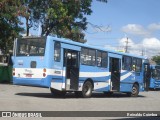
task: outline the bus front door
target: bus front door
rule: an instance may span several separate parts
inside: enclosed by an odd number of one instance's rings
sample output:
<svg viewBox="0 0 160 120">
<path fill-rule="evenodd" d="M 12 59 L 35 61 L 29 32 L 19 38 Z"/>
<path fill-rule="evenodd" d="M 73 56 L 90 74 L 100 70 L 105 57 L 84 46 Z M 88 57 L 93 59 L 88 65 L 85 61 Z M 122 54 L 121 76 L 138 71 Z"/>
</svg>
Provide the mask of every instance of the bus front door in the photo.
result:
<svg viewBox="0 0 160 120">
<path fill-rule="evenodd" d="M 119 58 L 116 58 L 110 57 L 110 66 L 109 64 L 111 75 L 111 85 L 110 90 L 113 91 L 120 91 L 120 70 L 121 66 L 120 62 L 121 62 Z"/>
<path fill-rule="evenodd" d="M 78 90 L 79 76 L 79 52 L 74 50 L 65 49 L 64 52 L 64 65 L 66 68 L 66 82 L 65 84 L 66 90 Z"/>
</svg>

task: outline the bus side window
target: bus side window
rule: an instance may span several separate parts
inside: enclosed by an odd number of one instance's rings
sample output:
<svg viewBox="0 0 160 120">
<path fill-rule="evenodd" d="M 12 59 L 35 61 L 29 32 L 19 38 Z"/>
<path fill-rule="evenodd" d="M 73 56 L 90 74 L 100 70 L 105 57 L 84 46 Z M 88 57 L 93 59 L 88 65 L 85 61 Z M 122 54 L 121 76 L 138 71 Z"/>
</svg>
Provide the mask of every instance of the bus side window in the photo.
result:
<svg viewBox="0 0 160 120">
<path fill-rule="evenodd" d="M 97 51 L 97 66 L 100 67 L 101 67 L 102 61 L 102 53 L 99 51 Z"/>
<path fill-rule="evenodd" d="M 60 62 L 61 56 L 61 46 L 60 42 L 58 42 L 56 41 L 54 45 L 54 59 L 56 62 Z"/>
<path fill-rule="evenodd" d="M 94 66 L 96 61 L 95 60 L 96 51 L 92 49 L 89 49 L 89 55 L 88 53 L 89 58 L 88 61 L 88 65 Z"/>
<path fill-rule="evenodd" d="M 140 72 L 142 67 L 142 59 L 137 58 L 133 58 L 132 65 L 132 69 L 133 71 Z"/>
<path fill-rule="evenodd" d="M 108 59 L 108 55 L 107 52 L 102 52 L 102 67 L 107 68 Z"/>
<path fill-rule="evenodd" d="M 107 68 L 107 64 L 108 60 L 107 59 L 108 57 L 107 52 L 97 51 L 97 65 L 98 67 L 102 67 Z"/>
<path fill-rule="evenodd" d="M 123 56 L 122 63 L 122 69 L 125 70 L 131 71 L 133 68 L 131 68 L 132 64 L 132 58 L 128 56 Z"/>
<path fill-rule="evenodd" d="M 136 71 L 139 72 L 141 71 L 142 65 L 142 60 L 141 59 L 137 59 L 137 64 Z"/>
<path fill-rule="evenodd" d="M 85 65 L 94 66 L 95 66 L 96 61 L 95 57 L 96 55 L 96 51 L 93 49 L 86 48 L 82 48 L 81 51 L 81 64 Z"/>
<path fill-rule="evenodd" d="M 85 65 L 87 64 L 88 56 L 88 49 L 84 48 L 82 48 L 81 51 L 81 63 Z"/>
</svg>

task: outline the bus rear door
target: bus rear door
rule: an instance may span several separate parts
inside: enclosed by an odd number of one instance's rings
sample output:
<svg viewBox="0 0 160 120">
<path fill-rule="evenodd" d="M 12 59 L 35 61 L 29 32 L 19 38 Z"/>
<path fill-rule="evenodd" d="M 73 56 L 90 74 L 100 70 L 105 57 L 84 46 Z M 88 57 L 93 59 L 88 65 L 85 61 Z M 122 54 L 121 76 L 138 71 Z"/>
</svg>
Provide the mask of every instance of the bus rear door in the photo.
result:
<svg viewBox="0 0 160 120">
<path fill-rule="evenodd" d="M 79 51 L 67 49 L 64 49 L 64 64 L 65 70 L 66 76 L 65 74 L 66 78 L 65 79 L 66 81 L 65 86 L 66 84 L 65 88 L 66 86 L 66 90 L 71 90 L 75 91 L 73 90 L 78 90 L 79 80 Z"/>
</svg>

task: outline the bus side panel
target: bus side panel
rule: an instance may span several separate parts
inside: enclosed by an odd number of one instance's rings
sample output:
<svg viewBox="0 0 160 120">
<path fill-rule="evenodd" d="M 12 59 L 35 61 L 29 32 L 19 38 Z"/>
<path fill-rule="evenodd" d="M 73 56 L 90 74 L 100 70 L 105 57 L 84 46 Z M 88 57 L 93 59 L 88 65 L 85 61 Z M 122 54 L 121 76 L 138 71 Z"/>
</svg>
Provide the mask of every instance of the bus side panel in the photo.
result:
<svg viewBox="0 0 160 120">
<path fill-rule="evenodd" d="M 94 85 L 94 90 L 97 91 L 108 91 L 110 89 L 109 86 L 110 88 L 109 83 L 110 73 L 108 72 L 108 68 L 102 68 L 94 66 L 81 65 L 80 67 L 79 82 L 79 90 L 82 90 L 83 84 L 86 80 L 92 80 Z"/>
<path fill-rule="evenodd" d="M 135 77 L 133 76 L 135 76 L 133 72 L 124 70 L 121 70 L 121 76 L 120 87 L 120 91 L 123 92 L 130 92 L 132 88 L 132 86 L 135 80 Z"/>
<path fill-rule="evenodd" d="M 133 71 L 130 71 L 122 70 L 121 74 L 121 78 L 120 91 L 123 92 L 131 92 L 133 84 L 136 82 L 139 84 L 139 91 L 143 91 L 143 83 L 142 79 L 143 81 L 142 74 L 143 73 L 139 72 L 137 73 Z"/>
</svg>

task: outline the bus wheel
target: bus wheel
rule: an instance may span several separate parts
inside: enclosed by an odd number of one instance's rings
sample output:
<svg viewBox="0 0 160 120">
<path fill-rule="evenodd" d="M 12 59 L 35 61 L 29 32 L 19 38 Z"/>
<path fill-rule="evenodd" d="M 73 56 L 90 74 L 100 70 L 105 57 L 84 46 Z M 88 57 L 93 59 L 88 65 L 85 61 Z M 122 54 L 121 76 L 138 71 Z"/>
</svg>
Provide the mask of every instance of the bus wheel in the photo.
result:
<svg viewBox="0 0 160 120">
<path fill-rule="evenodd" d="M 134 84 L 132 88 L 132 92 L 131 93 L 127 93 L 127 95 L 133 97 L 137 97 L 139 93 L 139 86 L 136 84 Z"/>
<path fill-rule="evenodd" d="M 56 97 L 64 97 L 66 93 L 65 91 L 59 91 L 52 88 L 50 88 L 51 93 Z"/>
<path fill-rule="evenodd" d="M 82 90 L 82 95 L 84 98 L 88 98 L 91 97 L 92 93 L 93 86 L 91 82 L 89 81 L 88 81 L 84 83 Z"/>
</svg>

